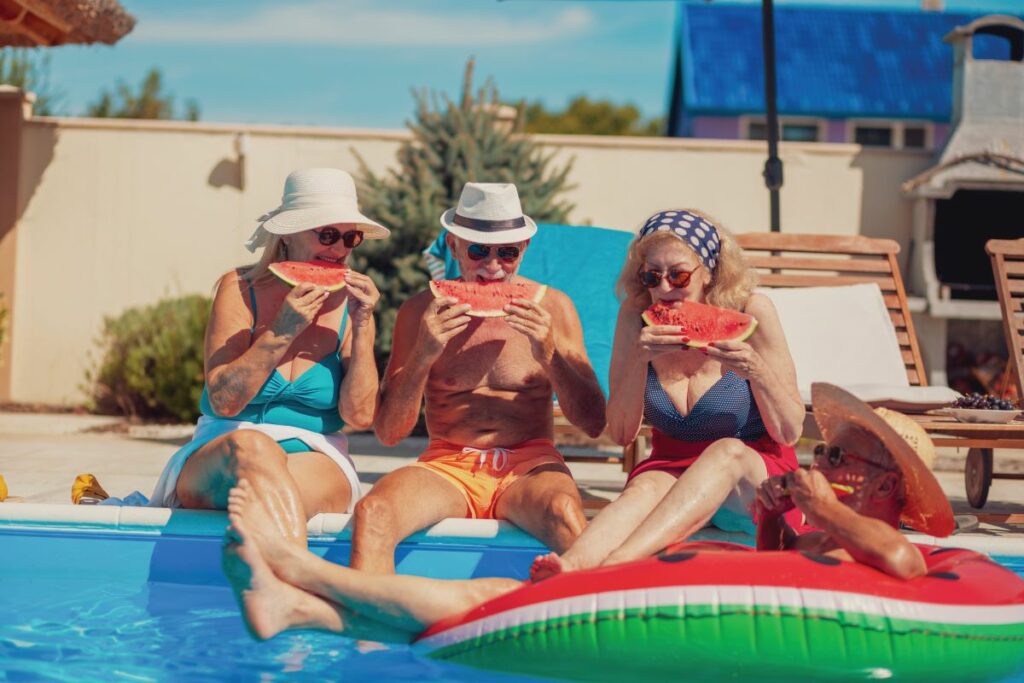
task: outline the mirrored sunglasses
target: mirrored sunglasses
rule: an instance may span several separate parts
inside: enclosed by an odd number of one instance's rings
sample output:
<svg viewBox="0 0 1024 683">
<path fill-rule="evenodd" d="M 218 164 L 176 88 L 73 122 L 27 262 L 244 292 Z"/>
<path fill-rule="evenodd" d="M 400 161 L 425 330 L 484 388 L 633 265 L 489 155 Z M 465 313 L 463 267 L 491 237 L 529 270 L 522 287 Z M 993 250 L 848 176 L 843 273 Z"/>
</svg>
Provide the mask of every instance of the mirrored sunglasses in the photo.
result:
<svg viewBox="0 0 1024 683">
<path fill-rule="evenodd" d="M 518 246 L 499 246 L 495 248 L 497 257 L 502 261 L 506 263 L 513 263 L 520 257 L 521 251 Z M 491 252 L 492 246 L 473 243 L 468 246 L 467 251 L 469 258 L 475 261 L 479 261 L 488 258 Z"/>
<path fill-rule="evenodd" d="M 638 274 L 638 278 L 641 285 L 646 288 L 651 289 L 657 287 L 664 278 L 672 288 L 682 288 L 688 285 L 699 266 L 691 271 L 671 269 L 666 273 L 653 269 L 640 270 Z"/>
<path fill-rule="evenodd" d="M 326 227 L 312 230 L 317 234 L 320 245 L 329 246 L 336 244 L 339 240 L 342 241 L 345 247 L 351 249 L 361 244 L 364 238 L 364 233 L 359 230 L 350 230 L 343 233 L 335 227 Z"/>
</svg>

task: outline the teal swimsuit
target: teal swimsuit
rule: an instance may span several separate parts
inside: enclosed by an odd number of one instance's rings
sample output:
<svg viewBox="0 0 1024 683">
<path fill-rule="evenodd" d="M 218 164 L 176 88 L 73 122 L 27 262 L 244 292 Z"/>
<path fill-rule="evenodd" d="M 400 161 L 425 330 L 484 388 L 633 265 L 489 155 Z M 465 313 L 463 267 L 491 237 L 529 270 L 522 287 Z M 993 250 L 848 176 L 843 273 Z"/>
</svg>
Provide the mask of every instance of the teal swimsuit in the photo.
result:
<svg viewBox="0 0 1024 683">
<path fill-rule="evenodd" d="M 345 425 L 338 412 L 338 400 L 344 372 L 340 356 L 341 344 L 349 312 L 346 306 L 343 312 L 336 350 L 320 360 L 292 381 L 286 380 L 277 369 L 272 372 L 257 394 L 241 412 L 229 419 L 260 424 L 267 423 L 291 426 L 325 434 L 337 432 Z M 310 451 L 310 447 L 299 439 L 293 438 L 278 442 L 287 453 Z M 218 417 L 209 401 L 207 387 L 204 386 L 200 403 L 201 414 L 212 417 Z M 248 280 L 253 319 L 250 335 L 254 336 L 257 314 L 255 291 Z"/>
</svg>

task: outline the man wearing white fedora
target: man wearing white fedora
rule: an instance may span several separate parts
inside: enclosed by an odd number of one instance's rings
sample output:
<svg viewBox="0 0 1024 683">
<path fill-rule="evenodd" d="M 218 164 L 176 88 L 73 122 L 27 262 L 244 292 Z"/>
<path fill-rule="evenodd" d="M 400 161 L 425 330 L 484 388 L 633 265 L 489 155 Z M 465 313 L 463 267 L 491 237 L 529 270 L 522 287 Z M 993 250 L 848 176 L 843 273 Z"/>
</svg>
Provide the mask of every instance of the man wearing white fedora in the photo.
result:
<svg viewBox="0 0 1024 683">
<path fill-rule="evenodd" d="M 393 445 L 411 433 L 425 398 L 429 446 L 416 463 L 399 469 L 382 478 L 356 507 L 351 563 L 354 568 L 393 573 L 395 545 L 409 534 L 448 517 L 496 518 L 511 521 L 555 549 L 568 547 L 584 528 L 585 520 L 576 484 L 553 443 L 553 392 L 567 419 L 594 437 L 605 428 L 604 397 L 585 351 L 581 325 L 572 301 L 562 292 L 549 288 L 539 304 L 521 298 L 506 307 L 506 318 L 467 317 L 468 306 L 448 297 L 436 298 L 429 289 L 410 298 L 398 311 L 391 356 L 383 381 L 375 432 L 384 445 Z M 448 233 L 449 247 L 459 262 L 463 280 L 476 282 L 517 281 L 519 264 L 538 226 L 523 214 L 515 185 L 471 182 L 464 187 L 457 207 L 446 211 L 439 220 Z"/>
</svg>

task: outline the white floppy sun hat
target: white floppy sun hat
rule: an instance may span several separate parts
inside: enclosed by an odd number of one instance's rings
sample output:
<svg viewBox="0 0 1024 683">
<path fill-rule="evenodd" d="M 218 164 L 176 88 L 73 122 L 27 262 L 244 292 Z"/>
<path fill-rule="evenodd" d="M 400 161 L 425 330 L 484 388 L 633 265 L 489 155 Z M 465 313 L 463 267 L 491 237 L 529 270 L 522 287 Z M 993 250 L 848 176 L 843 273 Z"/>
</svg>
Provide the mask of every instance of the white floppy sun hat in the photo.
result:
<svg viewBox="0 0 1024 683">
<path fill-rule="evenodd" d="M 363 231 L 365 239 L 382 239 L 388 237 L 390 231 L 385 227 L 363 215 L 358 208 L 355 184 L 350 174 L 342 170 L 329 168 L 313 168 L 293 171 L 286 179 L 281 205 L 257 219 L 259 224 L 245 246 L 252 252 L 267 243 L 272 235 L 292 234 L 323 226 L 342 223 L 354 224 Z"/>
<path fill-rule="evenodd" d="M 483 183 L 467 182 L 463 188 L 457 207 L 447 210 L 440 218 L 441 225 L 457 237 L 479 244 L 505 244 L 524 241 L 531 238 L 537 231 L 537 224 L 523 213 L 516 186 L 509 183 Z"/>
</svg>

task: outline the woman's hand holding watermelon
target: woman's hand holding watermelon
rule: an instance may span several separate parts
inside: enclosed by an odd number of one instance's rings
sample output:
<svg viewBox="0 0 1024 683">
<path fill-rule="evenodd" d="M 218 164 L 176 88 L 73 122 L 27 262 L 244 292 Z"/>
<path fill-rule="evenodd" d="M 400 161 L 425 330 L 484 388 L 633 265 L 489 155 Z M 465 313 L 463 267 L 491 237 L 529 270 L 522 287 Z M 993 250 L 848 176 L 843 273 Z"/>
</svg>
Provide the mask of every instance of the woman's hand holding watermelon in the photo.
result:
<svg viewBox="0 0 1024 683">
<path fill-rule="evenodd" d="M 421 355 L 432 361 L 441 355 L 449 341 L 467 328 L 472 318 L 465 314 L 471 307 L 467 304 L 458 304 L 456 299 L 452 297 L 432 298 L 425 311 L 420 326 L 415 355 Z"/>
<path fill-rule="evenodd" d="M 749 343 L 732 340 L 711 343 L 703 350 L 708 356 L 717 360 L 727 369 L 732 371 L 744 380 L 754 380 L 764 367 L 764 359 Z"/>
<path fill-rule="evenodd" d="M 380 294 L 373 280 L 366 275 L 349 270 L 345 274 L 345 281 L 347 286 L 349 314 L 356 328 L 365 328 L 372 319 L 372 315 L 376 305 L 380 298 Z"/>
<path fill-rule="evenodd" d="M 678 325 L 648 325 L 640 328 L 636 344 L 639 359 L 645 364 L 663 354 L 681 350 L 687 350 L 686 342 L 689 341 Z"/>
<path fill-rule="evenodd" d="M 299 283 L 290 290 L 282 303 L 272 327 L 276 334 L 294 339 L 309 326 L 319 313 L 330 293 L 323 287 L 309 283 Z"/>
</svg>

